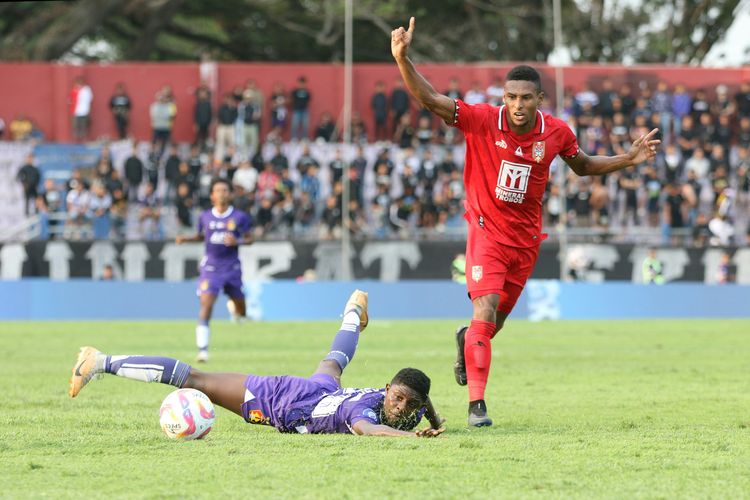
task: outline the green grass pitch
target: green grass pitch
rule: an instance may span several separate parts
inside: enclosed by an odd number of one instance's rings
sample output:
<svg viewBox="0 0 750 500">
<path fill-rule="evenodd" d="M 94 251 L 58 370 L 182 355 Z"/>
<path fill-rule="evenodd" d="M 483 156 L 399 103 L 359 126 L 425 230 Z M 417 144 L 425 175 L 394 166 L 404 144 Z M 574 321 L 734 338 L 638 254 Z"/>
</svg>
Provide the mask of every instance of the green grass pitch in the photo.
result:
<svg viewBox="0 0 750 500">
<path fill-rule="evenodd" d="M 320 436 L 281 434 L 273 429 L 245 424 L 239 417 L 219 408 L 215 427 L 204 442 L 174 442 L 162 435 L 158 423 L 159 402 L 173 388 L 158 384 L 144 384 L 110 376 L 91 383 L 76 400 L 67 397 L 67 380 L 79 346 L 89 344 L 113 354 L 162 354 L 192 361 L 193 324 L 189 322 L 52 322 L 0 323 L 0 342 L 3 409 L 0 413 L 0 497 L 106 498 L 216 497 L 317 498 L 408 497 L 431 498 L 750 498 L 750 320 L 704 321 L 510 322 L 493 343 L 494 358 L 487 399 L 495 427 L 469 430 L 465 427 L 466 389 L 456 386 L 452 374 L 454 321 L 374 321 L 361 338 L 358 353 L 344 375 L 344 386 L 382 386 L 404 365 L 424 369 L 433 380 L 432 398 L 448 422 L 448 432 L 436 439 L 361 438 L 349 435 Z M 239 326 L 216 320 L 213 325 L 212 358 L 207 370 L 309 375 L 329 346 L 338 323 L 249 323 Z"/>
</svg>

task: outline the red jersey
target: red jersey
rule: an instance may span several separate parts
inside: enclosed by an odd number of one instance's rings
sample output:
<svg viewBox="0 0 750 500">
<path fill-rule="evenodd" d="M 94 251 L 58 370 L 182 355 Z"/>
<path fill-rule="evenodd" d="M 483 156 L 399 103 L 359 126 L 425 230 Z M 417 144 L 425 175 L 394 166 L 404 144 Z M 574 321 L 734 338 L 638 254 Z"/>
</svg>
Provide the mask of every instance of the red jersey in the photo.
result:
<svg viewBox="0 0 750 500">
<path fill-rule="evenodd" d="M 566 122 L 537 110 L 535 129 L 523 135 L 517 135 L 510 130 L 505 111 L 505 106 L 495 107 L 487 104 L 469 105 L 460 100 L 456 100 L 456 117 L 454 125 L 465 133 L 466 141 L 466 152 L 464 174 L 466 196 L 465 205 L 468 217 L 475 223 L 486 229 L 492 239 L 503 244 L 516 247 L 528 247 L 536 245 L 542 241 L 542 201 L 549 175 L 550 162 L 558 155 L 565 157 L 574 157 L 579 150 L 575 135 Z"/>
</svg>

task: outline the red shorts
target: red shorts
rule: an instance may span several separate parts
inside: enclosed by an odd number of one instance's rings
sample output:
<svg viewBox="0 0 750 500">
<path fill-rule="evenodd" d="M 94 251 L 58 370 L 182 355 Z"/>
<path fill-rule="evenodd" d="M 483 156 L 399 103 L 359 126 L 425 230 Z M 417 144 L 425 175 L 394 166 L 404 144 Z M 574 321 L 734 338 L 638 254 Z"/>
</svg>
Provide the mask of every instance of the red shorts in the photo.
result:
<svg viewBox="0 0 750 500">
<path fill-rule="evenodd" d="M 468 235 L 466 249 L 466 275 L 468 292 L 471 299 L 490 294 L 500 294 L 500 301 L 498 311 L 510 314 L 534 268 L 538 255 L 540 245 L 524 248 L 510 246 L 499 243 L 491 238 L 484 229 L 478 226 L 476 222 L 468 221 Z"/>
</svg>

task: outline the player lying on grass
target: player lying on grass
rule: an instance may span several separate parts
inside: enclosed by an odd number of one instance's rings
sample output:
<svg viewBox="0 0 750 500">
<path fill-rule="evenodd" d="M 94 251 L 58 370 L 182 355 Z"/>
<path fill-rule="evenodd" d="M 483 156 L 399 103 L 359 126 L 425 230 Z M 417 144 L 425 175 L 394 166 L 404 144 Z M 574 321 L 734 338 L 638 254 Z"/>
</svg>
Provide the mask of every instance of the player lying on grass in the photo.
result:
<svg viewBox="0 0 750 500">
<path fill-rule="evenodd" d="M 214 373 L 202 372 L 173 358 L 154 356 L 126 355 L 106 355 L 91 347 L 82 347 L 69 382 L 69 396 L 76 397 L 82 388 L 98 374 L 107 373 L 139 381 L 164 383 L 180 388 L 192 388 L 202 391 L 215 403 L 241 416 L 249 423 L 273 426 L 282 432 L 313 433 L 352 433 L 361 435 L 434 437 L 444 432 L 444 421 L 435 411 L 429 397 L 430 380 L 421 370 L 405 367 L 382 389 L 364 389 L 342 388 L 340 382 L 341 373 L 354 356 L 360 332 L 368 325 L 367 293 L 356 290 L 346 304 L 342 323 L 328 354 L 320 363 L 314 374 L 308 378 L 288 376 L 260 376 L 235 373 Z M 431 427 L 413 432 L 423 415 L 427 418 Z"/>
</svg>

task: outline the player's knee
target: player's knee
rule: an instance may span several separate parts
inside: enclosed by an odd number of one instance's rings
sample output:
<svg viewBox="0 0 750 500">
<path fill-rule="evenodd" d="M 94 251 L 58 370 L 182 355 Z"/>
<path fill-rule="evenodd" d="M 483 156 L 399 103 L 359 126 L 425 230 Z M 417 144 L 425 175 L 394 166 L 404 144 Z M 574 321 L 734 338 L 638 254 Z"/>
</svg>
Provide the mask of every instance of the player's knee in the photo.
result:
<svg viewBox="0 0 750 500">
<path fill-rule="evenodd" d="M 484 321 L 495 323 L 496 319 L 497 303 L 490 298 L 486 297 L 480 297 L 474 301 L 473 308 L 473 318 Z"/>
</svg>

